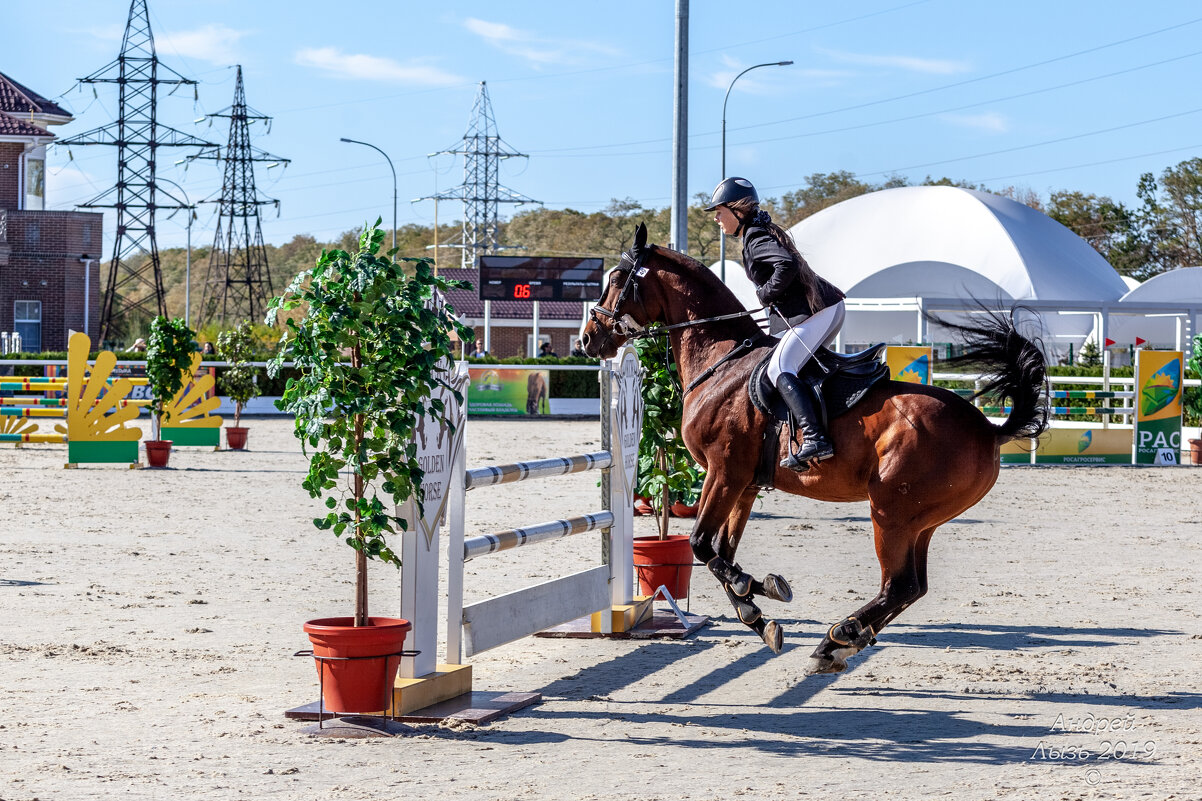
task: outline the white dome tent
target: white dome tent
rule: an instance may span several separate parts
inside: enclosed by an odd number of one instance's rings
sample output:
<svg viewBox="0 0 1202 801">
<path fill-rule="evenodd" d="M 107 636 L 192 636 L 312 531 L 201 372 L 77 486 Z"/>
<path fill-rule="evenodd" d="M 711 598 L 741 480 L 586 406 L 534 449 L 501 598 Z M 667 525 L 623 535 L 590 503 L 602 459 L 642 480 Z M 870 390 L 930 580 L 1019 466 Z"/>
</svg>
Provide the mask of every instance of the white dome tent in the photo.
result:
<svg viewBox="0 0 1202 801">
<path fill-rule="evenodd" d="M 876 342 L 941 341 L 939 331 L 927 331 L 920 311 L 931 311 L 954 321 L 952 310 L 970 308 L 974 297 L 989 305 L 1006 305 L 1020 300 L 1040 312 L 1044 342 L 1050 358 L 1064 357 L 1071 343 L 1078 348 L 1094 328 L 1094 314 L 1127 293 L 1127 286 L 1114 269 L 1080 237 L 1045 215 L 1025 205 L 998 195 L 955 187 L 927 186 L 888 189 L 856 197 L 820 211 L 789 229 L 799 249 L 817 271 L 848 293 L 848 312 L 841 340 L 850 347 Z"/>
<path fill-rule="evenodd" d="M 1122 351 L 1140 339 L 1153 348 L 1190 351 L 1193 335 L 1199 332 L 1199 324 L 1202 319 L 1202 267 L 1191 267 L 1158 274 L 1142 283 L 1137 283 L 1114 304 L 1109 305 L 1108 326 L 1104 335 L 1096 325 L 1089 338 L 1098 346 L 1102 346 L 1103 336 L 1115 342 Z"/>
</svg>

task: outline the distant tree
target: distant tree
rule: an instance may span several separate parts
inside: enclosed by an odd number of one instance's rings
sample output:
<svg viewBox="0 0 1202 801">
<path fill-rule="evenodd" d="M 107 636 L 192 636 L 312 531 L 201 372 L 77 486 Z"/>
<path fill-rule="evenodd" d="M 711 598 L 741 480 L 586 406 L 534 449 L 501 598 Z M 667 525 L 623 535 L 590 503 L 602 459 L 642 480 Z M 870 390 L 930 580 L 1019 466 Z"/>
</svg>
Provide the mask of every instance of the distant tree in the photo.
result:
<svg viewBox="0 0 1202 801">
<path fill-rule="evenodd" d="M 919 185 L 926 186 L 949 186 L 980 191 L 989 191 L 985 186 L 981 185 L 973 184 L 962 179 L 952 179 L 945 176 L 938 179 L 933 179 L 929 174 Z"/>
<path fill-rule="evenodd" d="M 1078 360 L 1079 364 L 1086 367 L 1094 367 L 1101 366 L 1103 359 L 1101 352 L 1096 343 L 1091 340 L 1087 340 L 1081 348 Z"/>
<path fill-rule="evenodd" d="M 1085 240 L 1122 275 L 1139 275 L 1148 261 L 1148 247 L 1134 214 L 1121 203 L 1117 203 L 1107 196 L 1099 196 L 1074 190 L 1056 190 L 1051 193 L 1046 214 Z"/>
<path fill-rule="evenodd" d="M 1150 259 L 1146 271 L 1151 274 L 1177 268 L 1202 265 L 1202 158 L 1194 158 L 1165 169 L 1158 182 L 1152 173 L 1142 174 L 1137 192 L 1143 204 L 1139 212 L 1140 221 L 1149 244 Z"/>
<path fill-rule="evenodd" d="M 806 177 L 806 186 L 785 194 L 777 201 L 772 201 L 771 206 L 778 212 L 774 221 L 787 228 L 823 209 L 856 196 L 862 195 L 880 188 L 859 180 L 849 171 L 838 171 L 830 173 L 815 173 Z"/>
<path fill-rule="evenodd" d="M 694 204 L 688 208 L 688 255 L 708 266 L 718 260 L 720 248 L 719 241 L 720 232 L 713 218 L 713 212 L 707 212 L 704 208 L 710 198 L 709 194 L 699 193 L 694 196 Z M 728 242 L 728 259 L 732 248 L 731 243 Z"/>
</svg>

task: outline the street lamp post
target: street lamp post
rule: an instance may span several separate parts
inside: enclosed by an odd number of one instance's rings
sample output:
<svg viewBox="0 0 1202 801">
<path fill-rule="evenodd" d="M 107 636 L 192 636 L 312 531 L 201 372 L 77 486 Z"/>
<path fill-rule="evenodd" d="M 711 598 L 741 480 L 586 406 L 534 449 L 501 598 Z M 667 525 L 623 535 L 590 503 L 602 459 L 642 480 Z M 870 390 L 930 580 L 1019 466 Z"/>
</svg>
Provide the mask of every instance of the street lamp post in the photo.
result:
<svg viewBox="0 0 1202 801">
<path fill-rule="evenodd" d="M 190 326 L 190 274 L 191 252 L 191 236 L 193 219 L 196 207 L 191 202 L 185 190 L 176 182 L 161 177 L 156 180 L 171 184 L 182 194 L 186 205 L 182 207 L 187 211 L 187 240 L 185 286 L 185 324 Z"/>
<path fill-rule="evenodd" d="M 389 165 L 392 172 L 394 192 L 393 195 L 393 223 L 392 246 L 395 251 L 396 245 L 397 211 L 397 182 L 395 169 L 391 160 L 383 150 L 376 146 L 366 142 L 343 137 L 339 139 L 341 142 L 361 144 L 375 150 L 384 156 Z"/>
<path fill-rule="evenodd" d="M 721 180 L 725 180 L 726 176 L 725 162 L 726 140 L 726 108 L 730 93 L 738 79 L 747 73 L 758 68 L 772 66 L 783 66 L 792 65 L 794 61 L 787 61 L 771 62 L 754 65 L 742 71 L 732 79 L 724 98 L 721 133 Z M 720 278 L 725 284 L 725 268 L 726 236 L 724 232 L 720 231 Z"/>
</svg>

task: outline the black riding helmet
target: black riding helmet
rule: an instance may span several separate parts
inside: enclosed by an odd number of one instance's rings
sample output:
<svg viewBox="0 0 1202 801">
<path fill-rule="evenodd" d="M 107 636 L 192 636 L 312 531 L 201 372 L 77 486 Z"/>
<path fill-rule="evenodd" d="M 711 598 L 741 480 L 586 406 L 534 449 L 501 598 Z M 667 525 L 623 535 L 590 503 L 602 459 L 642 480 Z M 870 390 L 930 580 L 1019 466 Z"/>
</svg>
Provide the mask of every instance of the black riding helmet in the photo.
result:
<svg viewBox="0 0 1202 801">
<path fill-rule="evenodd" d="M 759 198 L 755 187 L 747 179 L 739 177 L 730 177 L 722 181 L 714 190 L 709 205 L 705 206 L 705 211 L 712 211 L 718 207 L 740 200 L 748 198 L 758 204 Z"/>
</svg>

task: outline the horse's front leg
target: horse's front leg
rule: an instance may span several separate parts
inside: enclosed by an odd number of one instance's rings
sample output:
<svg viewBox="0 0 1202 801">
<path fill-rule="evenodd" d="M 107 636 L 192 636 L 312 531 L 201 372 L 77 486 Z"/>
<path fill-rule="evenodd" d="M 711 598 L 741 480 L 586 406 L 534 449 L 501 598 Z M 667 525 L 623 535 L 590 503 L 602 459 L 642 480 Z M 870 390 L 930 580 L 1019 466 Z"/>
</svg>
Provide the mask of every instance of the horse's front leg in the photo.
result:
<svg viewBox="0 0 1202 801">
<path fill-rule="evenodd" d="M 720 534 L 718 548 L 719 555 L 741 572 L 742 568 L 735 561 L 735 555 L 758 494 L 758 487 L 753 485 L 745 490 L 732 510 Z M 770 573 L 765 575 L 763 580 L 753 578 L 751 582 L 751 593 L 755 595 L 786 603 L 792 601 L 793 595 L 789 582 L 780 575 Z"/>
<path fill-rule="evenodd" d="M 780 587 L 792 598 L 787 583 L 775 575 L 767 577 L 761 582 L 744 572 L 734 561 L 734 556 L 756 496 L 756 487 L 735 488 L 729 485 L 724 476 L 712 470 L 707 475 L 701 495 L 699 511 L 690 540 L 694 554 L 718 579 L 735 609 L 738 618 L 761 637 L 774 653 L 780 653 L 783 646 L 783 632 L 777 622 L 765 619 L 753 598 L 757 593 L 784 600 Z"/>
</svg>

